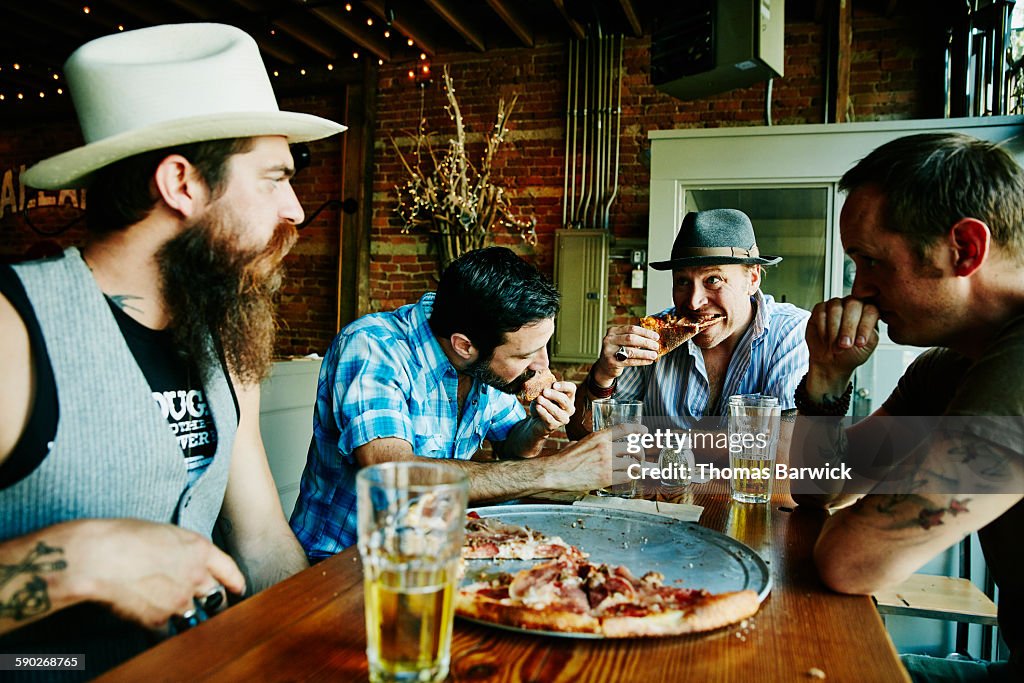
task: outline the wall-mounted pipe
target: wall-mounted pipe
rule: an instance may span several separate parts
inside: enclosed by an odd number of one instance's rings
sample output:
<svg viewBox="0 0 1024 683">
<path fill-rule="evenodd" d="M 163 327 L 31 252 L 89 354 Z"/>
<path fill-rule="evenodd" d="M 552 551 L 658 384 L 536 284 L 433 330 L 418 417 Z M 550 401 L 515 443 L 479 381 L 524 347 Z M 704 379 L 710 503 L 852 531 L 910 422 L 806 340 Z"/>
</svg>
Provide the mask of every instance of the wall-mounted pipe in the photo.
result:
<svg viewBox="0 0 1024 683">
<path fill-rule="evenodd" d="M 618 195 L 618 175 L 620 160 L 623 42 L 622 36 L 604 36 L 599 33 L 570 44 L 566 131 L 566 162 L 563 201 L 563 226 L 578 228 L 610 228 L 610 207 Z"/>
</svg>

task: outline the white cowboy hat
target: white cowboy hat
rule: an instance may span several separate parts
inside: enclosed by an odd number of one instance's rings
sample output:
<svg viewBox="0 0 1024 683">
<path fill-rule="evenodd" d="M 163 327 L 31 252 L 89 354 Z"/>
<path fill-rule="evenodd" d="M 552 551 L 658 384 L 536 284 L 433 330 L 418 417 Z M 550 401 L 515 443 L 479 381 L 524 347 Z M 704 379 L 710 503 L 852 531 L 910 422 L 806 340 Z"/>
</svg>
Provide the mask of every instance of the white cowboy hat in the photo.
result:
<svg viewBox="0 0 1024 683">
<path fill-rule="evenodd" d="M 45 160 L 25 171 L 24 182 L 41 190 L 86 186 L 90 174 L 112 163 L 140 153 L 181 144 L 219 139 L 264 136 L 286 136 L 291 143 L 315 140 L 347 130 L 344 125 L 309 114 L 280 111 L 256 42 L 245 32 L 229 25 L 199 23 L 163 25 L 105 36 L 80 46 L 65 62 L 65 74 L 86 144 Z"/>
</svg>

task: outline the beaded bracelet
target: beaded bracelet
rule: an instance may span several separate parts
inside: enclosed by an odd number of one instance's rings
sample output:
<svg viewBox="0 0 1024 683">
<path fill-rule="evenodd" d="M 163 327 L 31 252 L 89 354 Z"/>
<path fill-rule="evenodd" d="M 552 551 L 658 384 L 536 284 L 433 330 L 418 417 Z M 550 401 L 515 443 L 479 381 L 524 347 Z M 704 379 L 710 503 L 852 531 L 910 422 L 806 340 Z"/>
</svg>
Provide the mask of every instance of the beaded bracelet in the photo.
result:
<svg viewBox="0 0 1024 683">
<path fill-rule="evenodd" d="M 586 380 L 588 390 L 593 397 L 598 398 L 609 398 L 614 394 L 617 383 L 617 377 L 614 379 L 612 384 L 608 387 L 602 387 L 596 384 L 596 382 L 593 376 L 593 368 L 591 368 Z"/>
<path fill-rule="evenodd" d="M 794 395 L 794 403 L 801 414 L 809 416 L 835 416 L 840 417 L 845 416 L 849 409 L 853 390 L 852 382 L 848 384 L 846 389 L 840 397 L 819 402 L 812 399 L 809 395 L 806 388 L 807 376 L 806 373 L 796 388 Z"/>
</svg>

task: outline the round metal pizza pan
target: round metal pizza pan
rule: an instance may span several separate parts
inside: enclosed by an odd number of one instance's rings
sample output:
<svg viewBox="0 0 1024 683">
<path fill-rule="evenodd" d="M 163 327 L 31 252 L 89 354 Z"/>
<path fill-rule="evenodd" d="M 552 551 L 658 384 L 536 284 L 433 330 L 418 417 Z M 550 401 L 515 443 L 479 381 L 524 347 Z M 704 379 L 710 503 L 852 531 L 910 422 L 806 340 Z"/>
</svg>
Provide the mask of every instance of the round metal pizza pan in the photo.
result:
<svg viewBox="0 0 1024 683">
<path fill-rule="evenodd" d="M 749 589 L 755 591 L 762 602 L 769 594 L 772 582 L 769 568 L 759 555 L 746 545 L 726 535 L 691 522 L 685 522 L 667 517 L 630 511 L 543 504 L 539 505 L 502 505 L 473 508 L 481 517 L 496 517 L 506 522 L 530 527 L 549 536 L 557 536 L 587 552 L 591 562 L 625 566 L 638 577 L 650 571 L 658 571 L 664 575 L 666 584 L 718 593 Z M 514 573 L 541 561 L 497 560 L 468 560 L 463 585 L 500 572 Z M 466 619 L 509 630 L 573 638 L 602 639 L 604 635 L 523 629 L 489 622 Z"/>
</svg>

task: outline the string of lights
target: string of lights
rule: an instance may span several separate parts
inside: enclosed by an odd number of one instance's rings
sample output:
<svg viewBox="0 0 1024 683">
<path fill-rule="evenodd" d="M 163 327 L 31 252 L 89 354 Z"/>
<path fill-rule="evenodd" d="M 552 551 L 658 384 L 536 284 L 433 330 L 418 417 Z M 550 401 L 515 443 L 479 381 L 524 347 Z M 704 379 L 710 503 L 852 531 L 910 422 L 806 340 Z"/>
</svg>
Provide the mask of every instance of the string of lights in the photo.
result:
<svg viewBox="0 0 1024 683">
<path fill-rule="evenodd" d="M 42 64 L 27 60 L 4 61 L 0 58 L 0 105 L 12 105 L 63 97 L 67 92 L 59 64 Z M 352 3 L 345 3 L 343 7 L 345 14 L 352 14 L 351 24 L 365 25 L 365 31 L 370 32 L 380 44 L 388 46 L 387 50 L 355 48 L 350 54 L 351 64 L 367 59 L 375 59 L 379 67 L 388 62 L 406 63 L 411 60 L 408 52 L 417 48 L 416 40 L 395 31 L 388 21 L 375 16 L 359 16 L 366 10 L 354 8 Z M 285 64 L 266 59 L 271 66 L 268 70 L 272 77 L 278 80 L 318 76 L 323 77 L 341 67 L 349 55 L 337 55 L 337 58 L 296 64 Z M 83 19 L 88 18 L 89 25 L 94 28 L 110 27 L 106 31 L 123 31 L 142 27 L 149 24 L 134 25 L 127 17 L 117 20 L 118 12 L 123 16 L 124 12 L 111 3 L 97 3 L 82 4 L 77 15 Z M 420 51 L 418 66 L 409 69 L 410 79 L 429 78 L 430 66 L 427 51 Z M 288 31 L 276 24 L 274 19 L 269 18 L 264 21 L 267 30 L 264 36 L 272 41 Z M 307 10 L 318 13 L 326 3 L 308 2 Z"/>
</svg>

